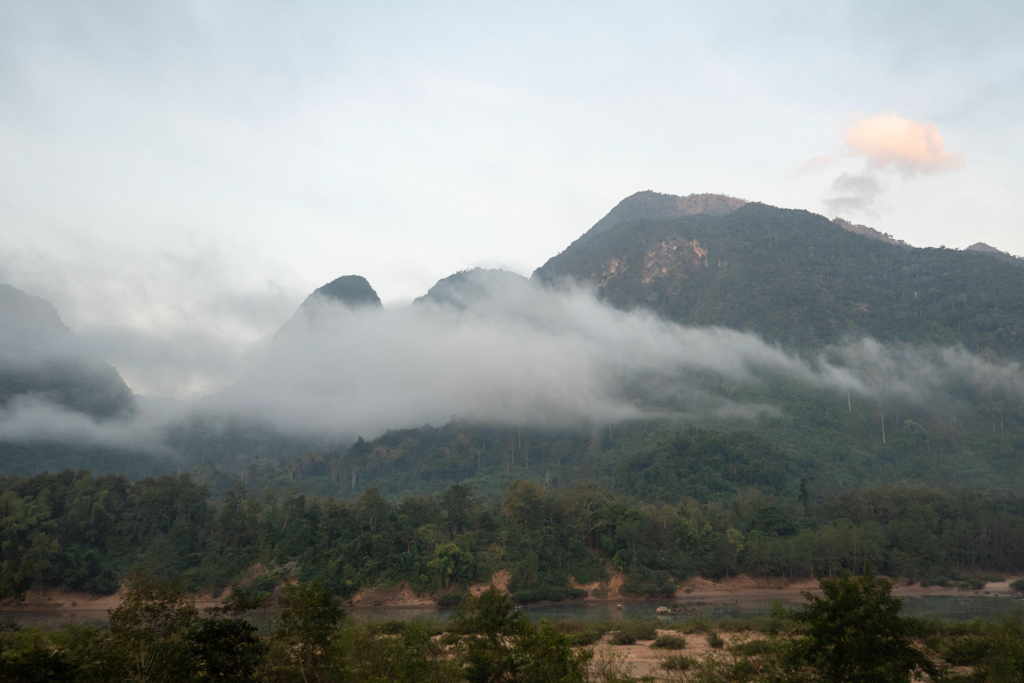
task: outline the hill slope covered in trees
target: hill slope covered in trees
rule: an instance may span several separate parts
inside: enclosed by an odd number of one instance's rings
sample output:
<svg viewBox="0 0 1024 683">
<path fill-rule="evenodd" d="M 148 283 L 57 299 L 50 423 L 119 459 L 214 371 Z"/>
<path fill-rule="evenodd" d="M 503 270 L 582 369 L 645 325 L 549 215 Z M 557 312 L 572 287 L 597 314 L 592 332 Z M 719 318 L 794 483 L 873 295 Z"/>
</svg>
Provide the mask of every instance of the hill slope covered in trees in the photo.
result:
<svg viewBox="0 0 1024 683">
<path fill-rule="evenodd" d="M 668 319 L 691 325 L 716 325 L 757 332 L 765 338 L 799 348 L 817 348 L 851 336 L 870 336 L 880 341 L 918 344 L 959 345 L 981 354 L 1022 358 L 1021 337 L 1024 332 L 1024 269 L 984 252 L 913 248 L 871 239 L 844 229 L 821 215 L 748 203 L 724 214 L 699 213 L 670 219 L 639 218 L 606 226 L 600 223 L 534 272 L 534 278 L 551 284 L 567 277 L 596 287 L 599 296 L 621 309 L 645 307 Z"/>
</svg>

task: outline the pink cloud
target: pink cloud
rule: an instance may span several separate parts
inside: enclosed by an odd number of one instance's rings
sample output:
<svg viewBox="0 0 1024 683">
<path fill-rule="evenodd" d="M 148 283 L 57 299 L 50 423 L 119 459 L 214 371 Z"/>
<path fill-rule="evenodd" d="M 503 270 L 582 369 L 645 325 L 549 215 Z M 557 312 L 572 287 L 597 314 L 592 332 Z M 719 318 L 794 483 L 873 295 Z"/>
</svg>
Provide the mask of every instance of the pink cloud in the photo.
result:
<svg viewBox="0 0 1024 683">
<path fill-rule="evenodd" d="M 963 154 L 948 152 L 945 147 L 945 142 L 934 124 L 914 122 L 892 113 L 859 120 L 845 132 L 845 144 L 853 154 L 864 157 L 873 165 L 880 168 L 893 167 L 907 175 L 918 173 L 939 173 L 963 167 Z"/>
</svg>

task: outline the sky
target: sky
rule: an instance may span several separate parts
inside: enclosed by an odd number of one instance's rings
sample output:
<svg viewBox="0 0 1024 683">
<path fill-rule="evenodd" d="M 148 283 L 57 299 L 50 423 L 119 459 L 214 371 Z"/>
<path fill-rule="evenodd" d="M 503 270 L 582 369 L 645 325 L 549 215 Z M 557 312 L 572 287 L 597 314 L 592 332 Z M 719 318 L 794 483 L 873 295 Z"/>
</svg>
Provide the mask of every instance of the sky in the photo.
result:
<svg viewBox="0 0 1024 683">
<path fill-rule="evenodd" d="M 853 2 L 585 3 L 101 2 L 6 1 L 0 9 L 0 280 L 50 300 L 73 331 L 116 366 L 133 390 L 148 395 L 195 399 L 232 383 L 311 290 L 343 274 L 365 275 L 391 310 L 400 307 L 446 275 L 473 266 L 502 267 L 527 275 L 589 228 L 625 196 L 647 189 L 681 195 L 713 192 L 851 219 L 918 246 L 964 247 L 978 241 L 1024 255 L 1024 210 L 1017 198 L 1024 179 L 1024 6 L 1020 3 Z"/>
</svg>

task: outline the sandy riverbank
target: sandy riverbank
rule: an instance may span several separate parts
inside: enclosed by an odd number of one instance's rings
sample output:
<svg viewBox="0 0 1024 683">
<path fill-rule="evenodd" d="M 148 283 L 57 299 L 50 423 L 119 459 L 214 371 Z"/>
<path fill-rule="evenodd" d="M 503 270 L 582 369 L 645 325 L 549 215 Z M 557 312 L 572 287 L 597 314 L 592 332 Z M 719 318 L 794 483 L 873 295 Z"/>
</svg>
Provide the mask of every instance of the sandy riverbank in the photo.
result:
<svg viewBox="0 0 1024 683">
<path fill-rule="evenodd" d="M 714 582 L 698 577 L 691 578 L 681 584 L 675 596 L 643 601 L 667 605 L 673 603 L 768 605 L 775 599 L 791 604 L 803 602 L 803 592 L 821 594 L 816 580 L 785 581 L 780 579 L 757 579 L 743 575 Z M 0 608 L 17 621 L 28 625 L 36 621 L 50 623 L 57 619 L 79 622 L 103 622 L 107 620 L 108 612 L 119 605 L 124 595 L 124 589 L 112 595 L 98 595 L 55 589 L 34 589 L 26 593 L 24 601 L 6 600 Z M 405 583 L 393 587 L 361 589 L 345 604 L 349 607 L 371 609 L 379 607 L 433 609 L 434 603 L 429 596 L 416 595 Z M 934 596 L 984 596 L 1009 598 L 1020 596 L 1008 586 L 1017 577 L 1010 577 L 1005 581 L 987 584 L 983 590 L 965 590 L 949 587 L 898 584 L 893 593 L 899 597 L 912 598 Z M 589 603 L 617 603 L 639 602 L 636 598 L 621 595 L 617 589 L 621 582 L 612 580 L 610 590 L 593 590 L 603 597 L 590 596 L 583 601 Z M 220 600 L 207 593 L 194 596 L 199 610 L 219 605 Z M 492 582 L 501 590 L 506 590 L 508 576 L 501 572 Z M 487 588 L 489 583 L 472 586 L 472 592 L 478 594 Z"/>
</svg>

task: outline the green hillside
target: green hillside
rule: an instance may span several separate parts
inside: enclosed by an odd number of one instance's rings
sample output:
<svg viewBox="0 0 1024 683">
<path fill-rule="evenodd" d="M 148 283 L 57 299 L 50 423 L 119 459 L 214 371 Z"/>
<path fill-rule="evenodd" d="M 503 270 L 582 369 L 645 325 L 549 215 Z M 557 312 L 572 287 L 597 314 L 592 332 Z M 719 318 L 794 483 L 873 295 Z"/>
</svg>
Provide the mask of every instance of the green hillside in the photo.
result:
<svg viewBox="0 0 1024 683">
<path fill-rule="evenodd" d="M 987 357 L 1022 358 L 1021 335 L 1024 330 L 1024 268 L 984 252 L 902 247 L 857 235 L 816 214 L 749 203 L 725 215 L 694 214 L 669 220 L 639 219 L 588 232 L 536 271 L 533 277 L 548 283 L 570 278 L 596 286 L 599 296 L 621 309 L 645 307 L 670 320 L 692 325 L 716 325 L 757 332 L 767 339 L 803 349 L 838 342 L 850 335 L 869 335 L 881 341 L 962 346 Z"/>
</svg>

